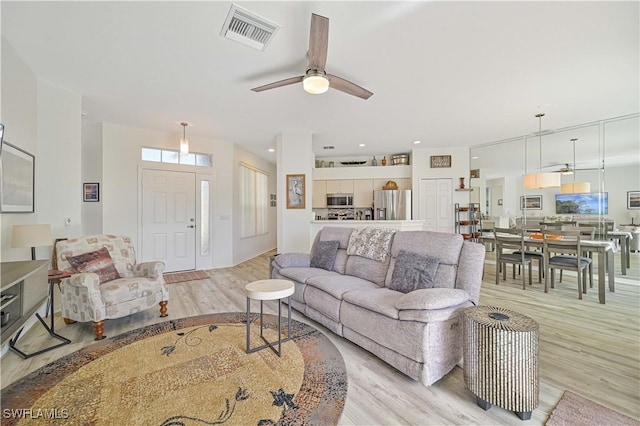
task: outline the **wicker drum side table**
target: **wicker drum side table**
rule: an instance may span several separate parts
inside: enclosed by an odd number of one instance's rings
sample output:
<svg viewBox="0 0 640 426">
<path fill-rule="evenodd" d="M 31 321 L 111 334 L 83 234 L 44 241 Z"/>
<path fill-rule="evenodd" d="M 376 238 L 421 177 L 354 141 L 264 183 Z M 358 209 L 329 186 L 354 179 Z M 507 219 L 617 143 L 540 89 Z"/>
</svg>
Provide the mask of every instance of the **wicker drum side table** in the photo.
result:
<svg viewBox="0 0 640 426">
<path fill-rule="evenodd" d="M 495 405 L 514 412 L 522 420 L 529 420 L 533 409 L 539 405 L 538 324 L 533 319 L 518 313 L 501 308 L 486 306 L 478 306 L 465 309 L 463 316 L 463 335 L 464 379 L 468 389 L 475 393 L 477 405 L 486 410 Z"/>
</svg>

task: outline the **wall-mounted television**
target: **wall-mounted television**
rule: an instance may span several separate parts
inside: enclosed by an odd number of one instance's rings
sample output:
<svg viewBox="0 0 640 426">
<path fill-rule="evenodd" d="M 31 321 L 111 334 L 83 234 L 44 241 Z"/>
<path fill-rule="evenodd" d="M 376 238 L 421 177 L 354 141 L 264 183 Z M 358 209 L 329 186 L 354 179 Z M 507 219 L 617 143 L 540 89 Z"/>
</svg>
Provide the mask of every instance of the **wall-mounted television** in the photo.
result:
<svg viewBox="0 0 640 426">
<path fill-rule="evenodd" d="M 608 214 L 608 192 L 602 193 L 565 194 L 556 194 L 555 196 L 556 214 L 578 214 L 587 215 Z"/>
</svg>

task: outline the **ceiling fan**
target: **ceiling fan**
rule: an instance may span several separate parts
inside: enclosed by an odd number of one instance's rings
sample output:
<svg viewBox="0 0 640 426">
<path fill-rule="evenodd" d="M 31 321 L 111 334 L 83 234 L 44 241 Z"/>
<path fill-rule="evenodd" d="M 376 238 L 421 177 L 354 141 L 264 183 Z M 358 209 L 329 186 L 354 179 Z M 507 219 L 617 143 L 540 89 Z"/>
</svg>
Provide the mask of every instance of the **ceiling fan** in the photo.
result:
<svg viewBox="0 0 640 426">
<path fill-rule="evenodd" d="M 351 82 L 337 76 L 326 73 L 325 68 L 327 58 L 328 42 L 329 19 L 316 14 L 312 14 L 311 19 L 309 47 L 309 63 L 305 75 L 294 77 L 250 89 L 255 92 L 259 92 L 302 82 L 304 90 L 313 94 L 319 94 L 327 91 L 329 87 L 366 100 L 373 95 L 373 93 Z"/>
</svg>

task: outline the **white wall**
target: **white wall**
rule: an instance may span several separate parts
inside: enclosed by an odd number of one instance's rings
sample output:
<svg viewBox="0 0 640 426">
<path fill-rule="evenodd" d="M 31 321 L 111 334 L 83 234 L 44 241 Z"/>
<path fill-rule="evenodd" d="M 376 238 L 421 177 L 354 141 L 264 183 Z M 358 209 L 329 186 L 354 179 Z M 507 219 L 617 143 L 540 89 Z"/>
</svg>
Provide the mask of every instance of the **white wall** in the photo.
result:
<svg viewBox="0 0 640 426">
<path fill-rule="evenodd" d="M 99 183 L 99 202 L 83 202 L 81 211 L 82 213 L 82 235 L 102 234 L 103 212 L 103 200 L 102 191 L 103 187 L 102 176 L 102 123 L 96 123 L 82 122 L 82 183 Z"/>
<path fill-rule="evenodd" d="M 282 252 L 308 252 L 311 245 L 310 236 L 310 222 L 313 217 L 312 204 L 314 155 L 312 149 L 312 133 L 305 131 L 288 131 L 280 133 L 276 139 L 277 151 L 277 196 L 278 200 L 277 213 L 277 251 Z M 286 174 L 305 174 L 305 209 L 286 209 L 286 178 Z"/>
<path fill-rule="evenodd" d="M 81 221 L 80 146 L 81 142 L 80 131 L 81 96 L 43 80 L 38 80 L 9 44 L 2 39 L 2 93 L 3 115 L 1 119 L 5 126 L 6 140 L 35 155 L 35 214 L 2 214 L 2 244 L 0 248 L 0 258 L 5 261 L 30 259 L 29 249 L 11 249 L 11 229 L 14 224 L 51 223 L 53 238 L 79 236 Z M 41 247 L 36 249 L 37 259 L 50 259 L 52 247 Z M 72 220 L 68 228 L 63 221 L 67 217 Z"/>
<path fill-rule="evenodd" d="M 276 245 L 277 236 L 276 227 L 277 220 L 276 207 L 268 207 L 268 228 L 269 230 L 267 234 L 246 238 L 240 238 L 240 221 L 233 221 L 234 239 L 234 246 L 233 255 L 234 263 L 238 263 L 252 258 L 261 253 L 274 249 Z M 248 164 L 267 173 L 268 177 L 268 194 L 276 194 L 277 190 L 277 183 L 276 166 L 269 162 L 240 147 L 236 146 L 234 150 L 234 157 L 233 164 L 234 168 L 233 183 L 233 187 L 234 205 L 239 213 L 240 204 L 239 169 L 240 161 Z M 283 198 L 280 197 L 278 202 L 282 202 Z"/>
</svg>

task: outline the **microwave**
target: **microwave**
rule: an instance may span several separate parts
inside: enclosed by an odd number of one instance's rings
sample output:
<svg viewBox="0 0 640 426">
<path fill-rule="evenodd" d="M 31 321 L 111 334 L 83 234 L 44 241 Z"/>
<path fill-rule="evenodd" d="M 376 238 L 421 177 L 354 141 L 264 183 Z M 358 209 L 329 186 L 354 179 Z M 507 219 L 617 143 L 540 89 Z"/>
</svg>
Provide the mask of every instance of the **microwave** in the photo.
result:
<svg viewBox="0 0 640 426">
<path fill-rule="evenodd" d="M 353 201 L 353 194 L 327 194 L 326 198 L 327 204 L 327 208 L 354 208 Z"/>
</svg>

